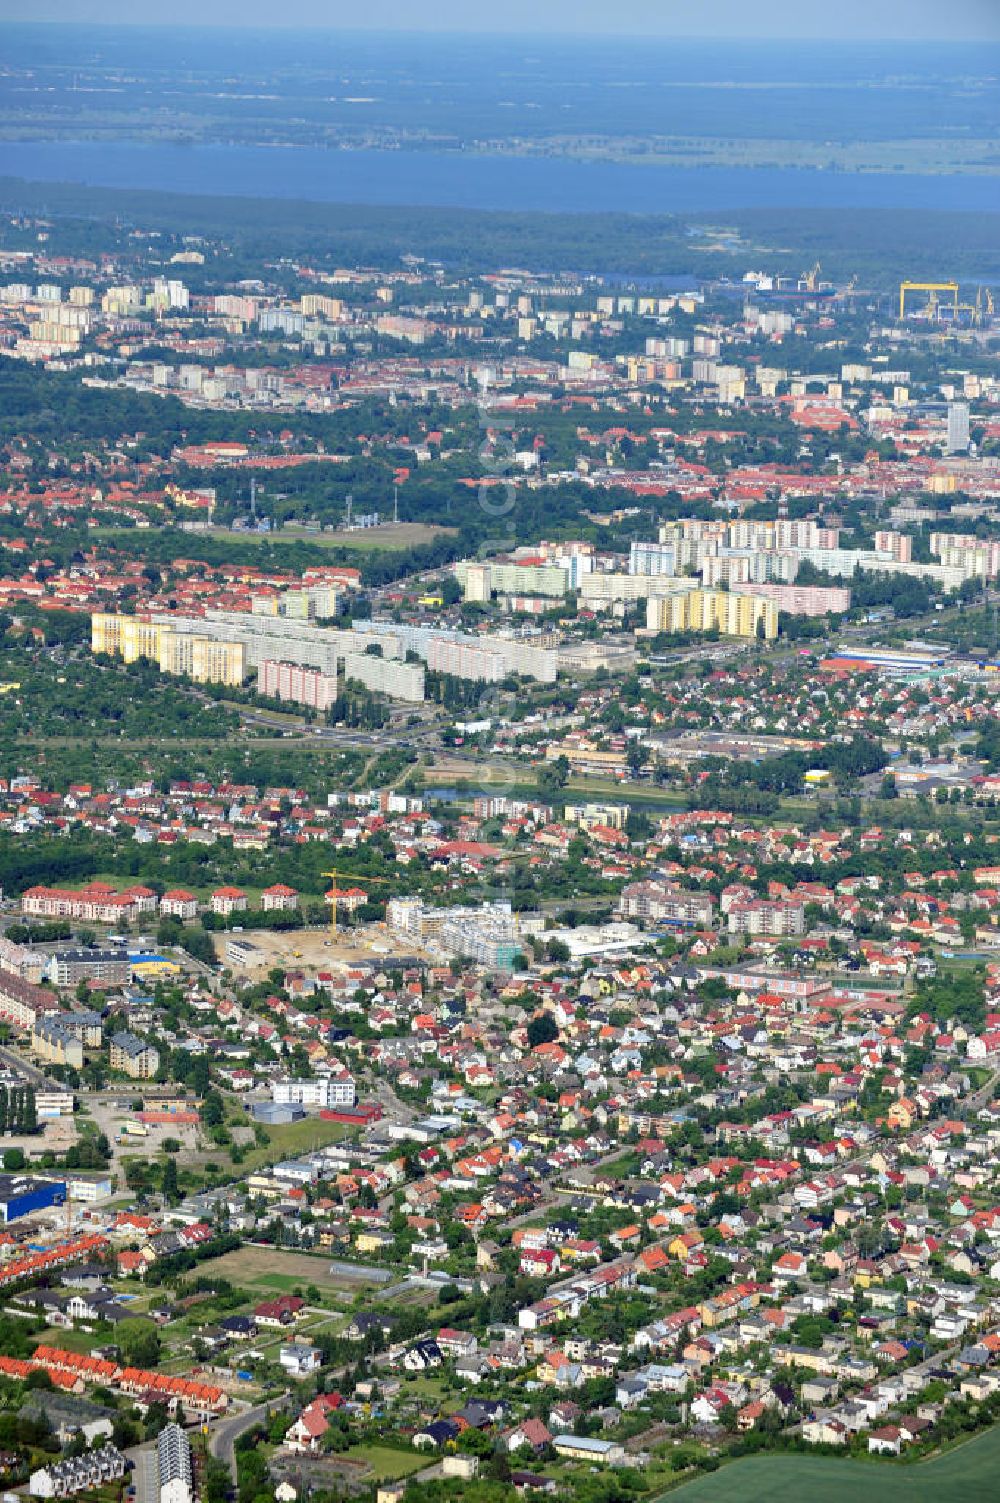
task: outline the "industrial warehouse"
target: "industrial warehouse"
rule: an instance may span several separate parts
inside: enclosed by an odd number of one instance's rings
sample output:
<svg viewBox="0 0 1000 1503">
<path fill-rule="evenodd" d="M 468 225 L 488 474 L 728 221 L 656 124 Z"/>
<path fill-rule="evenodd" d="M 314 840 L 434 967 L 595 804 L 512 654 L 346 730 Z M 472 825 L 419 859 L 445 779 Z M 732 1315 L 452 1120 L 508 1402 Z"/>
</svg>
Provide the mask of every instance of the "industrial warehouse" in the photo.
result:
<svg viewBox="0 0 1000 1503">
<path fill-rule="evenodd" d="M 21 1175 L 0 1174 L 0 1221 L 7 1224 L 36 1212 L 64 1205 L 66 1200 L 66 1181 Z"/>
</svg>

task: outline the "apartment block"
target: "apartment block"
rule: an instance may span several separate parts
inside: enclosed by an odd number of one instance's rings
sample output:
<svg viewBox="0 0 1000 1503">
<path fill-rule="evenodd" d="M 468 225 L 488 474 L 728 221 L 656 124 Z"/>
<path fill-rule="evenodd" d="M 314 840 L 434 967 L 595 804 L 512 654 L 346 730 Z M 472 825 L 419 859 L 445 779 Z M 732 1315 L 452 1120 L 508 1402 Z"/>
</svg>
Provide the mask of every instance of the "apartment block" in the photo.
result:
<svg viewBox="0 0 1000 1503">
<path fill-rule="evenodd" d="M 569 825 L 577 826 L 588 831 L 598 828 L 624 830 L 630 811 L 629 805 L 618 805 L 594 803 L 581 805 L 565 805 L 564 822 Z"/>
<path fill-rule="evenodd" d="M 159 1052 L 151 1043 L 127 1031 L 120 1031 L 109 1039 L 110 1064 L 111 1070 L 120 1070 L 130 1077 L 137 1079 L 149 1079 L 155 1075 L 159 1067 Z"/>
<path fill-rule="evenodd" d="M 159 1503 L 192 1503 L 194 1496 L 194 1480 L 190 1442 L 186 1433 L 178 1424 L 172 1422 L 164 1427 L 157 1439 L 156 1467 Z"/>
<path fill-rule="evenodd" d="M 63 1014 L 43 1014 L 36 1019 L 31 1033 L 31 1048 L 36 1057 L 46 1062 L 82 1070 L 84 1063 L 84 1052 L 82 1040 L 63 1026 Z"/>
<path fill-rule="evenodd" d="M 805 906 L 801 902 L 783 901 L 751 900 L 743 902 L 734 902 L 728 907 L 727 922 L 730 934 L 781 938 L 802 935 L 805 930 Z"/>
<path fill-rule="evenodd" d="M 358 682 L 373 692 L 383 694 L 406 703 L 422 703 L 425 697 L 425 669 L 423 664 L 416 664 L 359 653 L 346 653 L 343 658 L 344 682 Z"/>
<path fill-rule="evenodd" d="M 746 586 L 746 593 L 768 599 L 775 603 L 779 611 L 798 616 L 822 616 L 828 614 L 838 614 L 848 611 L 851 606 L 851 590 L 846 587 L 802 586 L 791 584 L 765 583 L 759 584 L 753 583 Z"/>
<path fill-rule="evenodd" d="M 0 1019 L 24 1031 L 32 1031 L 39 1016 L 59 1011 L 59 1001 L 51 991 L 24 980 L 20 977 L 4 970 L 0 970 Z"/>
<path fill-rule="evenodd" d="M 699 568 L 704 550 L 702 540 L 679 537 L 667 542 L 633 542 L 630 549 L 628 574 L 635 576 L 653 577 L 678 575 L 685 570 Z"/>
<path fill-rule="evenodd" d="M 329 1109 L 354 1105 L 356 1101 L 356 1087 L 352 1076 L 346 1074 L 338 1076 L 324 1076 L 313 1079 L 285 1079 L 272 1082 L 272 1101 L 277 1104 Z"/>
<path fill-rule="evenodd" d="M 874 536 L 874 548 L 876 553 L 885 555 L 899 562 L 910 562 L 912 558 L 912 538 L 906 534 L 891 530 L 878 530 Z"/>
<path fill-rule="evenodd" d="M 555 682 L 559 658 L 557 652 L 514 637 L 477 637 L 461 632 L 421 626 L 399 625 L 389 622 L 367 621 L 355 624 L 359 652 L 363 651 L 365 639 L 383 646 L 384 655 L 402 658 L 411 651 L 424 660 L 431 669 L 478 681 L 498 682 L 509 674 L 517 674 L 545 683 Z"/>
<path fill-rule="evenodd" d="M 337 678 L 315 669 L 291 663 L 267 659 L 260 665 L 257 688 L 261 694 L 306 706 L 321 712 L 327 711 L 337 699 Z"/>
<path fill-rule="evenodd" d="M 246 650 L 242 643 L 175 629 L 171 623 L 146 621 L 139 618 L 105 613 L 93 613 L 91 620 L 91 651 L 121 658 L 126 664 L 145 658 L 156 663 L 162 672 L 174 675 L 185 675 L 198 682 L 211 682 L 234 686 L 242 684 L 246 676 Z"/>
<path fill-rule="evenodd" d="M 685 593 L 650 599 L 647 604 L 647 628 L 655 632 L 708 631 L 716 628 L 721 635 L 751 638 L 760 635 L 769 641 L 777 638 L 779 609 L 776 603 L 768 599 L 748 594 L 696 589 Z"/>
<path fill-rule="evenodd" d="M 76 985 L 81 981 L 93 981 L 110 986 L 120 985 L 128 982 L 131 975 L 131 964 L 127 953 L 117 949 L 106 950 L 90 949 L 69 949 L 50 954 L 44 969 L 44 977 L 55 985 L 66 987 Z"/>
<path fill-rule="evenodd" d="M 618 911 L 622 918 L 651 922 L 665 923 L 682 927 L 710 927 L 713 921 L 714 900 L 710 894 L 685 891 L 668 882 L 651 879 L 629 884 L 621 893 Z"/>
<path fill-rule="evenodd" d="M 940 559 L 943 564 L 967 569 L 969 577 L 995 578 L 1000 571 L 1000 542 L 965 534 L 932 533 L 930 539 L 930 551 Z"/>
<path fill-rule="evenodd" d="M 105 883 L 94 882 L 81 889 L 60 889 L 37 885 L 25 891 L 21 899 L 21 912 L 26 916 L 45 918 L 68 918 L 80 921 L 113 924 L 132 921 L 143 915 L 156 913 L 157 895 L 150 889 L 138 886 L 117 892 Z"/>
</svg>

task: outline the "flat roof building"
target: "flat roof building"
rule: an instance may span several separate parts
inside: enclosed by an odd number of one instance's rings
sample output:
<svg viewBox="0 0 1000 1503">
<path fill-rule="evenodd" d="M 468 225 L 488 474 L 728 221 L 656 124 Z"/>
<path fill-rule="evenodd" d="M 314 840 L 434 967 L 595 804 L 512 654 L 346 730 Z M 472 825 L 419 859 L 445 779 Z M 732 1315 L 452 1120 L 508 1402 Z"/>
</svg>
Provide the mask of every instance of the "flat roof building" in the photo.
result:
<svg viewBox="0 0 1000 1503">
<path fill-rule="evenodd" d="M 159 1493 L 159 1503 L 192 1503 L 192 1469 L 190 1444 L 184 1431 L 175 1423 L 168 1423 L 160 1433 L 157 1440 L 157 1462 Z"/>
<path fill-rule="evenodd" d="M 66 1181 L 44 1179 L 26 1175 L 0 1174 L 0 1222 L 6 1224 L 36 1211 L 66 1204 Z"/>
</svg>

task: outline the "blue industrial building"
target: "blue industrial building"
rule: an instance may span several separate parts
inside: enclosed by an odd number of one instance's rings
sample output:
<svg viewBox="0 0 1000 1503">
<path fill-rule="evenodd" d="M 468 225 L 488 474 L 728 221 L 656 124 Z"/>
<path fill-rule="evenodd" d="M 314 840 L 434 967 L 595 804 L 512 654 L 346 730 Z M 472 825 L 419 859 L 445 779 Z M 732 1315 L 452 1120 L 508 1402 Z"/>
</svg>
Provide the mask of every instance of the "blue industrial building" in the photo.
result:
<svg viewBox="0 0 1000 1503">
<path fill-rule="evenodd" d="M 67 1188 L 65 1181 L 44 1179 L 23 1175 L 0 1174 L 0 1222 L 6 1224 L 37 1211 L 64 1205 L 66 1201 Z"/>
</svg>

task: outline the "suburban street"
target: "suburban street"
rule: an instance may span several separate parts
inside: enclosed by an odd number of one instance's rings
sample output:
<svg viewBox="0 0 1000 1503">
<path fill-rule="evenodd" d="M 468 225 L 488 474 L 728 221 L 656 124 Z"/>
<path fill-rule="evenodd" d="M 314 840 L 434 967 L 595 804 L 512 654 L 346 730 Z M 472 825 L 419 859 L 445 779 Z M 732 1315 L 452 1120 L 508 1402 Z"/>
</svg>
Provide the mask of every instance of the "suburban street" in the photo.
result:
<svg viewBox="0 0 1000 1503">
<path fill-rule="evenodd" d="M 211 1425 L 208 1446 L 211 1455 L 228 1466 L 235 1482 L 236 1476 L 235 1453 L 235 1441 L 261 1419 L 267 1419 L 275 1408 L 284 1405 L 285 1397 L 278 1400 L 269 1401 L 227 1416 Z M 137 1503 L 145 1503 L 140 1496 Z"/>
</svg>

